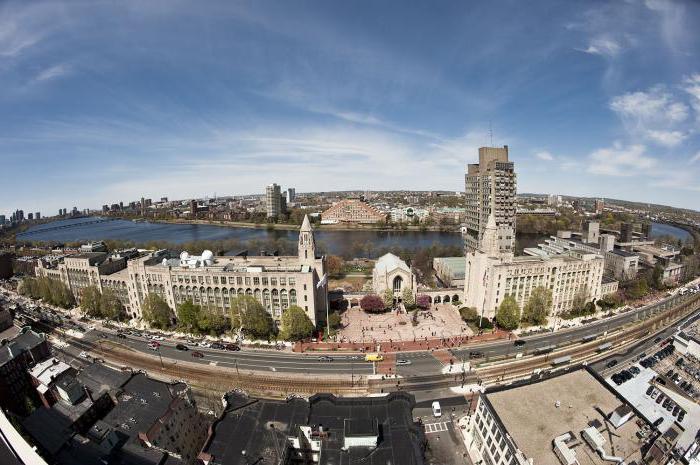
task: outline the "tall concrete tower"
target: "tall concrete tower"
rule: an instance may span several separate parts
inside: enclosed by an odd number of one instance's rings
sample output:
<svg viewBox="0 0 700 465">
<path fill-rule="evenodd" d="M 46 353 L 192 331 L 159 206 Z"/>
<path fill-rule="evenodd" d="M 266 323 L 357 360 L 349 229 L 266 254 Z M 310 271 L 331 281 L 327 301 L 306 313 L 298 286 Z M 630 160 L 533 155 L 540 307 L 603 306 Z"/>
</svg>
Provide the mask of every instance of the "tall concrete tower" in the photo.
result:
<svg viewBox="0 0 700 465">
<path fill-rule="evenodd" d="M 499 232 L 498 241 L 500 252 L 513 253 L 515 248 L 516 214 L 516 175 L 514 169 L 514 163 L 508 160 L 508 145 L 501 148 L 493 147 L 479 147 L 479 163 L 468 165 L 465 177 L 466 211 L 466 221 L 465 252 L 476 251 L 482 239 L 489 217 L 493 213 Z"/>
</svg>

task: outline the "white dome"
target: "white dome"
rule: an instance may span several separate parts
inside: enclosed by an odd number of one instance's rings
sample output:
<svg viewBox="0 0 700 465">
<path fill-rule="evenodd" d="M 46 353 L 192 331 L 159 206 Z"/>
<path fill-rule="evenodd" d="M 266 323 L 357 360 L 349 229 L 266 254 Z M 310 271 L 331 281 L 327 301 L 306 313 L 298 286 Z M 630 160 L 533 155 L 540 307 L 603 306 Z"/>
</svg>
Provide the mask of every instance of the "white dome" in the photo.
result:
<svg viewBox="0 0 700 465">
<path fill-rule="evenodd" d="M 168 261 L 167 258 L 164 258 L 162 261 L 162 265 L 165 266 L 167 266 Z"/>
<path fill-rule="evenodd" d="M 188 259 L 189 257 L 189 255 L 187 251 L 182 251 L 180 255 L 180 259 L 184 261 Z"/>
<path fill-rule="evenodd" d="M 204 250 L 201 256 L 202 260 L 207 261 L 208 261 L 212 260 L 214 255 L 212 251 L 208 250 Z"/>
</svg>

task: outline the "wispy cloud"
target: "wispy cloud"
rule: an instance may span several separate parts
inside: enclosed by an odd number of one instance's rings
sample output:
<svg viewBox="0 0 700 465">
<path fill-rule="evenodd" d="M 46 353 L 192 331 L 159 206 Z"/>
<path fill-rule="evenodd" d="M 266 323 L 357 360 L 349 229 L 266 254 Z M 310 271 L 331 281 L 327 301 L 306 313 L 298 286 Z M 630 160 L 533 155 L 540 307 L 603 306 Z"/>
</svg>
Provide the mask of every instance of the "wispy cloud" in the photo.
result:
<svg viewBox="0 0 700 465">
<path fill-rule="evenodd" d="M 639 144 L 626 146 L 621 143 L 617 142 L 612 147 L 599 149 L 591 153 L 589 157 L 591 162 L 589 166 L 589 172 L 602 175 L 625 177 L 648 173 L 650 169 L 654 168 L 657 164 L 657 160 L 647 155 L 645 146 Z"/>
<path fill-rule="evenodd" d="M 693 164 L 700 161 L 700 151 L 698 151 L 694 156 L 690 158 L 689 163 L 689 164 Z"/>
<path fill-rule="evenodd" d="M 69 65 L 65 63 L 54 65 L 44 69 L 40 72 L 37 75 L 34 79 L 35 82 L 40 82 L 49 81 L 69 74 L 73 70 Z"/>
<path fill-rule="evenodd" d="M 579 50 L 589 54 L 613 57 L 617 56 L 623 49 L 621 45 L 617 41 L 610 38 L 602 37 L 597 37 L 592 39 L 587 47 Z"/>
<path fill-rule="evenodd" d="M 550 152 L 546 151 L 541 151 L 536 153 L 535 152 L 535 157 L 541 160 L 546 161 L 553 161 L 554 157 Z"/>
</svg>

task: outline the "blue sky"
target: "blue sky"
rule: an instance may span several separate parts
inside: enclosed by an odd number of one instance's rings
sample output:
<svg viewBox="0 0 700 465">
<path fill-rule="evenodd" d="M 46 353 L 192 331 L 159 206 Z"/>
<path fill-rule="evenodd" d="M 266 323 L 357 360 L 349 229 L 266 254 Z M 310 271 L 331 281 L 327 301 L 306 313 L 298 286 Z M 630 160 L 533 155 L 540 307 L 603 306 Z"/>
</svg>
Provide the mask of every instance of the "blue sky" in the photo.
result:
<svg viewBox="0 0 700 465">
<path fill-rule="evenodd" d="M 477 147 L 490 144 L 489 125 L 493 128 L 493 145 L 509 144 L 518 171 L 518 191 L 615 197 L 698 209 L 700 193 L 700 2 L 663 0 L 591 1 L 410 2 L 402 1 L 234 2 L 126 1 L 0 2 L 0 214 L 19 208 L 54 215 L 58 208 L 89 207 L 147 197 L 183 198 L 260 192 L 272 181 L 304 191 L 359 189 L 432 189 L 463 190 L 464 165 L 475 160 Z"/>
</svg>

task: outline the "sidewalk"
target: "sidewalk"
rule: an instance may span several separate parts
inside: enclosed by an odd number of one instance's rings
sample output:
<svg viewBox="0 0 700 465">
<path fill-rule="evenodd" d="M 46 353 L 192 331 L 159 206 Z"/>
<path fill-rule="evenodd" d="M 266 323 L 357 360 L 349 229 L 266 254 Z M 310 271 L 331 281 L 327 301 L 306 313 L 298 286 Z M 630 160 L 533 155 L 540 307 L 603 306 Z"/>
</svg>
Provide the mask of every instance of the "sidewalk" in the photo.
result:
<svg viewBox="0 0 700 465">
<path fill-rule="evenodd" d="M 294 344 L 293 351 L 301 353 L 311 351 L 327 352 L 332 351 L 342 351 L 381 352 L 386 353 L 412 351 L 420 351 L 431 350 L 431 351 L 461 347 L 465 345 L 474 344 L 503 339 L 509 339 L 511 333 L 501 330 L 494 330 L 490 332 L 475 336 L 465 336 L 449 338 L 433 339 L 424 338 L 424 340 L 412 341 L 380 341 L 368 343 L 352 343 L 318 342 L 314 343 L 308 342 L 298 342 Z"/>
</svg>

